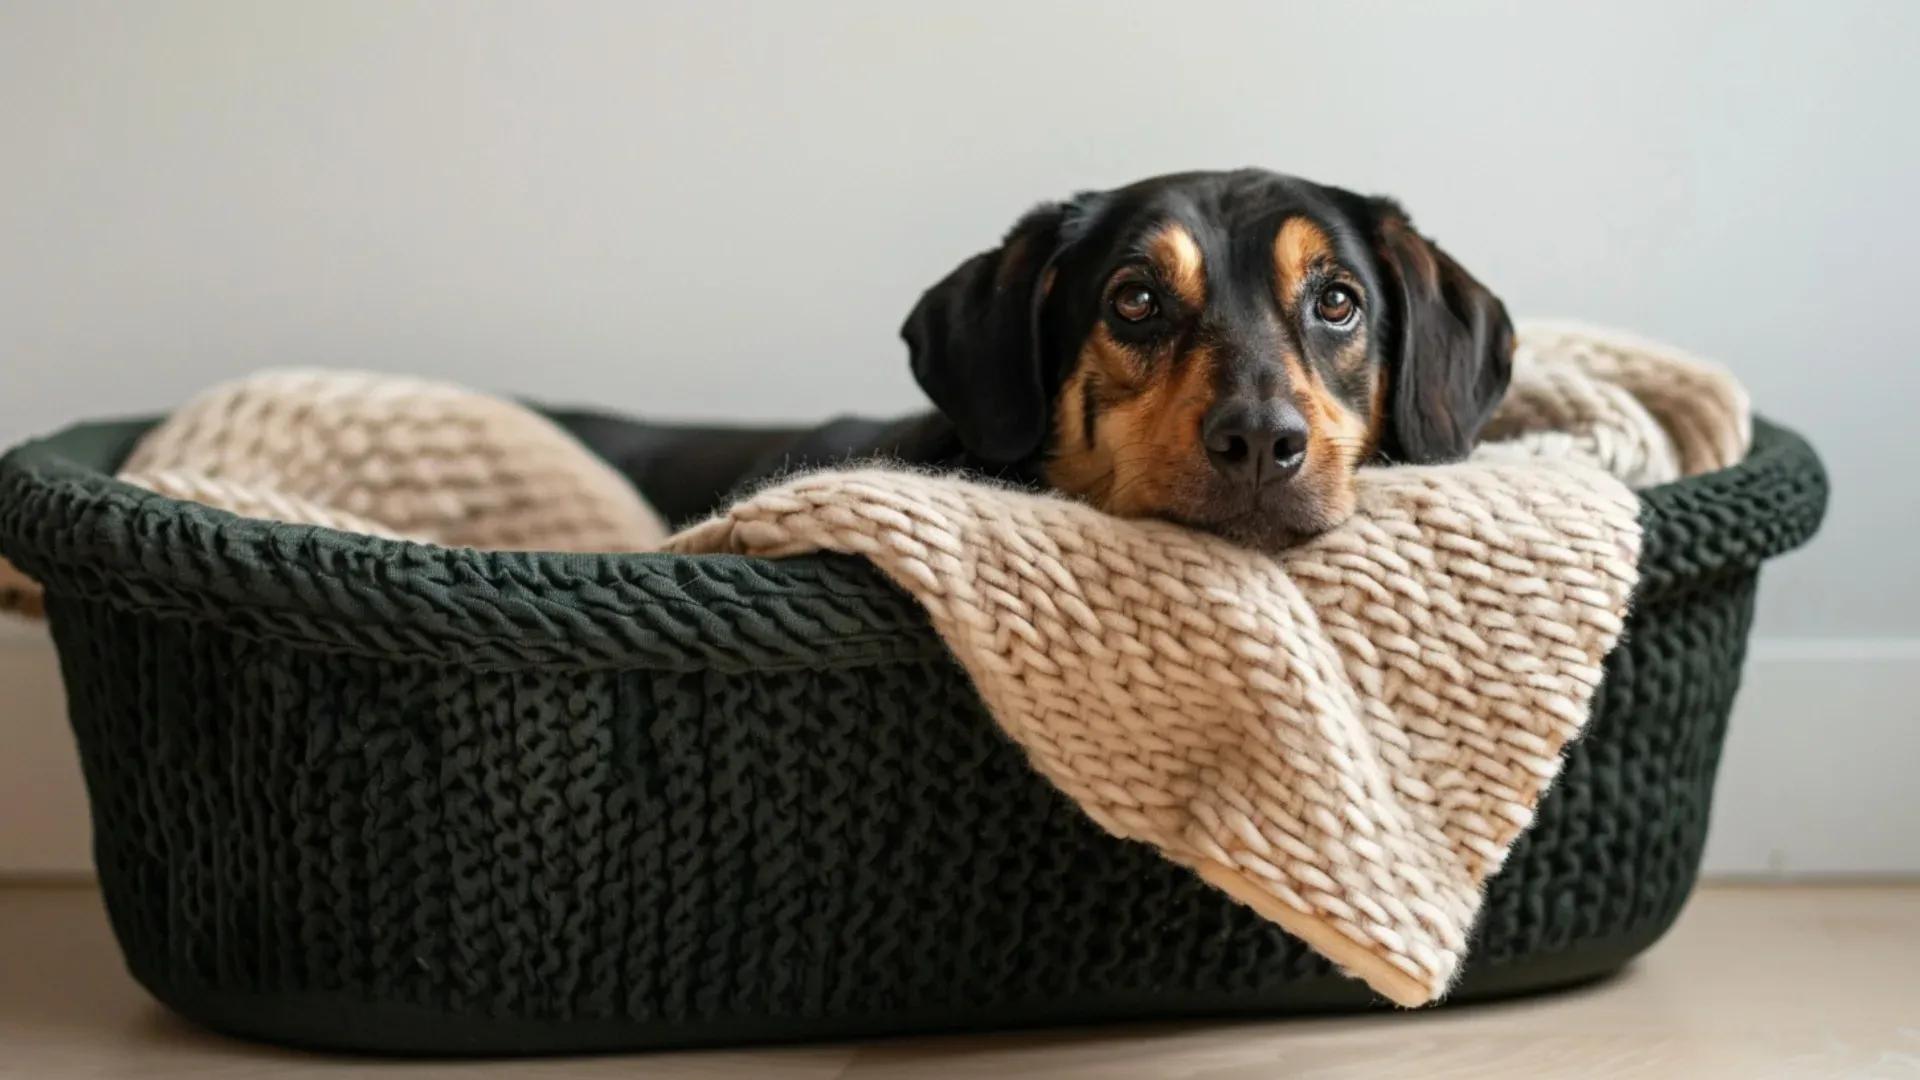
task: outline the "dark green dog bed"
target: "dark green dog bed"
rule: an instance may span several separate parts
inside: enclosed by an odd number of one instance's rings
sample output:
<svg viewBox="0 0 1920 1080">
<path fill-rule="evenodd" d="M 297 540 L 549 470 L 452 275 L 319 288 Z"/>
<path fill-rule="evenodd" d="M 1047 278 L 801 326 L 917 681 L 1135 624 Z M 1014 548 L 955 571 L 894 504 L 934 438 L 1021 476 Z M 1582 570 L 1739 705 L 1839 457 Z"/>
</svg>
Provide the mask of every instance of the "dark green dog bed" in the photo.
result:
<svg viewBox="0 0 1920 1080">
<path fill-rule="evenodd" d="M 238 518 L 122 485 L 109 476 L 141 424 L 80 426 L 0 458 L 0 552 L 45 585 L 93 808 L 98 868 L 113 924 L 134 977 L 181 1014 L 232 1033 L 309 1046 L 407 1052 L 582 1051 L 1207 1014 L 1275 1014 L 1366 1006 L 1370 995 L 1279 930 L 1147 849 L 1108 837 L 1036 775 L 990 719 L 914 604 L 859 560 L 519 555 L 442 549 Z M 1610 659 L 1592 724 L 1491 890 L 1458 1002 L 1569 984 L 1615 970 L 1661 935 L 1689 895 L 1701 856 L 1716 765 L 1744 653 L 1759 564 L 1809 538 L 1825 510 L 1821 464 L 1799 437 L 1763 422 L 1742 466 L 1644 492 L 1644 571 L 1626 637 Z"/>
</svg>

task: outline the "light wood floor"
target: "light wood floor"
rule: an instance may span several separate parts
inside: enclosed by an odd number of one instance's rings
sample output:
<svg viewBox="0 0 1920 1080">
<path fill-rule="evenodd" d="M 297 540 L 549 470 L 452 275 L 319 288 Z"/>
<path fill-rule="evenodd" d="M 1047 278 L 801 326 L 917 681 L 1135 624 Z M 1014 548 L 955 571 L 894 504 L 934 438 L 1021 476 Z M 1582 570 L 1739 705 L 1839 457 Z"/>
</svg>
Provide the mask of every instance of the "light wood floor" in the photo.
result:
<svg viewBox="0 0 1920 1080">
<path fill-rule="evenodd" d="M 426 1080 L 455 1076 L 570 1077 L 1078 1077 L 1082 1078 L 1183 1077 L 1210 1080 L 1267 1077 L 1609 1077 L 1702 1078 L 1920 1076 L 1920 886 L 1711 887 L 1696 897 L 1673 933 L 1623 976 L 1597 986 L 1530 1001 L 1441 1012 L 1297 1021 L 1186 1023 L 769 1049 L 472 1064 L 336 1059 L 245 1044 L 202 1032 L 162 1011 L 124 974 L 93 889 L 76 886 L 0 886 L 0 1076 L 60 1080 L 71 1077 L 314 1077 L 350 1074 Z"/>
</svg>

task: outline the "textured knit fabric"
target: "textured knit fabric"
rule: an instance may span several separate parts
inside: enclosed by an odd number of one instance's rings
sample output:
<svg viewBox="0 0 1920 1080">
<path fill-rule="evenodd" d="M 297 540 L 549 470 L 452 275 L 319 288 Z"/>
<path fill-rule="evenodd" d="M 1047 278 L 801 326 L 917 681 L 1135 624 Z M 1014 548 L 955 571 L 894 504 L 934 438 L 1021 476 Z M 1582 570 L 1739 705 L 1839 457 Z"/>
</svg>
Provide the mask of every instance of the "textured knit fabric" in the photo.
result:
<svg viewBox="0 0 1920 1080">
<path fill-rule="evenodd" d="M 653 548 L 666 534 L 660 519 L 621 476 L 549 420 L 517 404 L 449 384 L 413 378 L 343 371 L 269 371 L 214 388 L 190 401 L 140 441 L 121 469 L 120 479 L 160 494 L 266 520 L 315 525 L 381 537 L 494 550 L 629 551 Z M 0 612 L 42 615 L 39 586 L 0 558 Z"/>
<path fill-rule="evenodd" d="M 1723 368 L 1693 358 L 1674 349 L 1618 332 L 1565 323 L 1540 322 L 1524 325 L 1518 339 L 1512 385 L 1484 433 L 1474 459 L 1485 462 L 1530 459 L 1587 462 L 1640 489 L 1727 467 L 1743 459 L 1752 440 L 1751 405 L 1743 388 Z"/>
<path fill-rule="evenodd" d="M 1276 559 L 1166 524 L 1117 522 L 1079 503 L 894 472 L 820 473 L 769 490 L 675 540 L 675 550 L 781 556 L 823 549 L 865 556 L 920 601 L 1002 725 L 1046 775 L 1109 832 L 1148 843 L 1267 916 L 1400 1004 L 1421 1005 L 1445 991 L 1463 956 L 1486 876 L 1498 867 L 1585 718 L 1604 658 L 1620 632 L 1638 553 L 1637 503 L 1622 485 L 1575 469 L 1390 470 L 1366 485 L 1355 523 Z"/>
<path fill-rule="evenodd" d="M 1500 866 L 1583 724 L 1638 575 L 1639 505 L 1626 484 L 1653 484 L 1739 460 L 1751 435 L 1744 394 L 1715 368 L 1603 334 L 1557 328 L 1523 333 L 1513 392 L 1477 460 L 1457 467 L 1364 469 L 1357 512 L 1347 525 L 1272 557 L 1171 525 L 1116 520 L 1077 502 L 902 471 L 822 472 L 770 488 L 668 542 L 671 550 L 781 556 L 821 550 L 863 555 L 921 602 L 1001 723 L 1041 771 L 1111 833 L 1148 843 L 1304 940 L 1395 1002 L 1418 1006 L 1443 995 L 1460 966 L 1488 876 Z"/>
<path fill-rule="evenodd" d="M 822 549 L 865 555 L 924 605 L 1001 723 L 1045 774 L 1109 832 L 1146 842 L 1296 934 L 1403 1005 L 1443 994 L 1463 955 L 1485 878 L 1498 867 L 1583 721 L 1636 577 L 1638 504 L 1619 478 L 1646 484 L 1737 460 L 1747 440 L 1744 401 L 1730 379 L 1704 366 L 1589 333 L 1524 334 L 1514 389 L 1481 462 L 1452 468 L 1368 470 L 1354 522 L 1276 559 L 1160 523 L 1118 521 L 1067 500 L 897 471 L 822 472 L 764 492 L 672 543 L 673 550 L 783 555 Z M 652 545 L 659 528 L 618 479 L 545 421 L 512 405 L 436 384 L 361 375 L 286 372 L 231 385 L 187 407 L 141 442 L 123 477 L 154 490 L 258 516 L 461 546 L 632 549 Z"/>
<path fill-rule="evenodd" d="M 143 492 L 111 478 L 152 420 L 81 424 L 0 455 L 0 551 L 45 586 L 91 806 L 102 892 L 131 974 L 169 1008 L 212 1028 L 307 1047 L 409 1054 L 583 1052 L 1191 1016 L 1263 1016 L 1364 1008 L 1377 998 L 1291 935 L 1143 844 L 1114 838 L 1041 776 L 992 718 L 917 604 L 863 559 L 829 555 L 783 559 L 485 552 L 265 522 Z M 1592 980 L 1646 951 L 1675 920 L 1695 881 L 1762 563 L 1814 535 L 1828 496 L 1818 456 L 1792 432 L 1756 420 L 1753 450 L 1737 466 L 1641 491 L 1640 584 L 1584 730 L 1487 893 L 1465 970 L 1446 1001 L 1478 1001 Z"/>
<path fill-rule="evenodd" d="M 213 389 L 185 406 L 138 443 L 122 470 L 120 479 L 168 496 L 202 503 L 250 517 L 323 526 L 384 537 L 494 550 L 616 551 L 652 548 L 666 535 L 659 519 L 622 477 L 547 419 L 515 403 L 443 383 L 404 377 L 340 371 L 297 370 L 263 373 Z"/>
<path fill-rule="evenodd" d="M 1743 394 L 1725 373 L 1666 352 L 1645 351 L 1606 335 L 1554 329 L 1525 335 L 1492 445 L 1466 466 L 1364 470 L 1351 523 L 1273 557 L 1174 526 L 1115 520 L 1077 502 L 896 471 L 816 473 L 766 490 L 669 542 L 672 550 L 780 556 L 824 549 L 867 557 L 922 603 L 1002 724 L 1042 771 L 1111 833 L 1146 842 L 1275 921 L 1399 1004 L 1421 1005 L 1444 993 L 1462 961 L 1487 877 L 1498 868 L 1558 768 L 1562 749 L 1580 730 L 1637 577 L 1638 504 L 1623 480 L 1646 485 L 1739 460 L 1751 435 Z"/>
</svg>

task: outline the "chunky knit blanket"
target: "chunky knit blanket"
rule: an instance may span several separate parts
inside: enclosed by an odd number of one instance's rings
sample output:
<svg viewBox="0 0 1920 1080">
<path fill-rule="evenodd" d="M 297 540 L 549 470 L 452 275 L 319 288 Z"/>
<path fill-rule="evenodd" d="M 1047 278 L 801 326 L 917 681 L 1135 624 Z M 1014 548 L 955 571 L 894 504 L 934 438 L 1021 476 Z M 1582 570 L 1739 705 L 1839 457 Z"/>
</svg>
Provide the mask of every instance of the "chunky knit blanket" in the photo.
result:
<svg viewBox="0 0 1920 1080">
<path fill-rule="evenodd" d="M 1581 728 L 1638 575 L 1637 488 L 1728 465 L 1744 456 L 1750 432 L 1745 395 L 1724 371 L 1651 344 L 1572 326 L 1524 327 L 1511 392 L 1470 463 L 1363 470 L 1358 511 L 1346 525 L 1286 552 L 1259 553 L 1162 522 L 1117 520 L 1068 499 L 880 466 L 794 476 L 663 542 L 676 553 L 734 552 L 773 557 L 823 550 L 863 555 L 920 602 L 998 721 L 1040 772 L 1113 835 L 1145 842 L 1300 938 L 1396 1003 L 1418 1006 L 1442 996 L 1463 960 L 1486 878 L 1499 867 Z M 442 384 L 340 372 L 269 373 L 211 392 L 151 432 L 125 467 L 128 481 L 247 514 L 450 544 L 583 550 L 642 549 L 662 544 L 659 522 L 613 472 L 543 419 L 505 402 Z"/>
</svg>

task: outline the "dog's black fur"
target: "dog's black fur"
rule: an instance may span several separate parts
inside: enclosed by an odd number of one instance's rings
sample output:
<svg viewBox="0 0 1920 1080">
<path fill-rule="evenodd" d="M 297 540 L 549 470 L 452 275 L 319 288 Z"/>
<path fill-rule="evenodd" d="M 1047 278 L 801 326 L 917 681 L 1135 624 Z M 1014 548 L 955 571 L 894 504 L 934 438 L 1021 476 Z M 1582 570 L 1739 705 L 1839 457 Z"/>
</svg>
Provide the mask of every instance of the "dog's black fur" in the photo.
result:
<svg viewBox="0 0 1920 1080">
<path fill-rule="evenodd" d="M 1035 208 L 1018 222 L 1000 247 L 967 260 L 923 296 L 902 327 L 915 377 L 937 410 L 893 422 L 844 419 L 816 428 L 765 429 L 627 424 L 584 413 L 561 421 L 611 456 L 671 520 L 682 521 L 710 512 L 727 495 L 776 473 L 860 458 L 887 458 L 1070 491 L 1117 512 L 1167 517 L 1261 544 L 1294 538 L 1334 524 L 1353 467 L 1366 462 L 1436 462 L 1462 458 L 1507 386 L 1512 346 L 1511 326 L 1501 301 L 1417 232 L 1394 203 L 1263 171 L 1175 174 Z M 1247 444 L 1269 456 L 1298 451 L 1285 470 L 1243 464 Z M 1339 327 L 1319 316 L 1350 298 L 1356 308 Z M 1115 315 L 1139 310 L 1148 296 L 1154 314 L 1136 321 Z M 1133 290 L 1117 308 L 1116 288 Z"/>
</svg>

